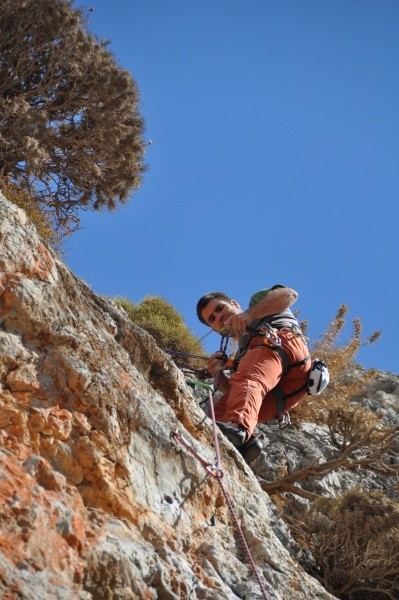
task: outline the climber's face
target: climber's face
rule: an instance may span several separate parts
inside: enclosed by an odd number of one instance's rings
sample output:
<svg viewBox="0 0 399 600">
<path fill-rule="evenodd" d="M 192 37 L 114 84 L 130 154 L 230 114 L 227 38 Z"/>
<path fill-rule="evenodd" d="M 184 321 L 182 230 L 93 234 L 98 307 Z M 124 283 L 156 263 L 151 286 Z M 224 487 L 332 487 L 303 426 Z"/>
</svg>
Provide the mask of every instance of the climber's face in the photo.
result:
<svg viewBox="0 0 399 600">
<path fill-rule="evenodd" d="M 242 311 L 239 304 L 234 299 L 229 302 L 217 299 L 213 299 L 202 309 L 201 314 L 205 322 L 215 331 L 219 333 L 223 330 L 226 319 L 234 315 L 241 313 Z"/>
</svg>

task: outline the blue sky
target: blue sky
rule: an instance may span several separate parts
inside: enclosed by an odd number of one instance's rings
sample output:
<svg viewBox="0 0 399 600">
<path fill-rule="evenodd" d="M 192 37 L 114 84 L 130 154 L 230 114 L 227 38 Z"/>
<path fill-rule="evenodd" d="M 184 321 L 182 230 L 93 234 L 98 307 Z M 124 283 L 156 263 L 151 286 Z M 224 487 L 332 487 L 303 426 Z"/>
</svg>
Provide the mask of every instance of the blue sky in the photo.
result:
<svg viewBox="0 0 399 600">
<path fill-rule="evenodd" d="M 361 317 L 365 340 L 376 328 L 384 331 L 380 341 L 359 351 L 358 360 L 362 365 L 398 373 L 397 344 L 398 274 L 399 40 L 399 2 L 392 0 L 203 0 L 196 2 L 189 0 L 92 0 L 74 3 L 87 11 L 90 30 L 101 38 L 107 38 L 119 64 L 133 73 L 141 94 L 141 112 L 146 122 L 146 140 L 153 140 L 146 153 L 148 169 L 141 189 L 134 193 L 129 204 L 114 213 L 82 214 L 82 229 L 66 240 L 64 260 L 96 293 L 126 297 L 137 303 L 149 294 L 163 296 L 181 312 L 191 330 L 200 337 L 208 330 L 196 320 L 195 307 L 198 297 L 210 290 L 223 290 L 245 306 L 253 292 L 280 282 L 299 291 L 300 318 L 309 320 L 309 336 L 315 341 L 326 328 L 341 304 L 349 305 L 349 324 L 340 341 L 346 342 L 352 318 Z M 219 338 L 214 333 L 204 340 L 208 352 L 218 349 Z"/>
</svg>

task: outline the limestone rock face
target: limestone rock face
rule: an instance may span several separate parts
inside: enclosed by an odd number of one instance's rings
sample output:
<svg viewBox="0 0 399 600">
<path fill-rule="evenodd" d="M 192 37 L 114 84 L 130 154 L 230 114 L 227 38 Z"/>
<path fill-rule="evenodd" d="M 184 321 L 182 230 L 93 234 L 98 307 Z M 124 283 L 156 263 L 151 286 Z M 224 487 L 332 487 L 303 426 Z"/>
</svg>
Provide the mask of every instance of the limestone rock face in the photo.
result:
<svg viewBox="0 0 399 600">
<path fill-rule="evenodd" d="M 246 560 L 227 505 L 217 480 L 208 475 L 200 461 L 170 436 L 178 429 L 206 462 L 214 463 L 212 424 L 196 402 L 182 374 L 148 334 L 133 324 L 111 303 L 97 296 L 45 247 L 23 212 L 0 196 L 0 494 L 1 498 L 0 565 L 0 598 L 5 599 L 53 600 L 206 599 L 262 598 L 261 590 Z M 224 473 L 224 479 L 268 597 L 280 600 L 334 598 L 298 566 L 295 543 L 254 475 L 230 444 L 219 435 Z"/>
</svg>

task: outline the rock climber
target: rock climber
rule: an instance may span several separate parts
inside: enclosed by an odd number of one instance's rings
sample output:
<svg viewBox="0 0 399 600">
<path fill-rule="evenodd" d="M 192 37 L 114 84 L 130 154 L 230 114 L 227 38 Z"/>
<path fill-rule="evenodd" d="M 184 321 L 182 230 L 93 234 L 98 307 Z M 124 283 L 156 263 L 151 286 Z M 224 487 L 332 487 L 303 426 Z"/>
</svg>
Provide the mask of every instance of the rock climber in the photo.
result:
<svg viewBox="0 0 399 600">
<path fill-rule="evenodd" d="M 226 358 L 221 351 L 211 354 L 207 364 L 207 370 L 216 380 L 223 395 L 215 405 L 215 415 L 218 427 L 249 463 L 262 452 L 262 444 L 254 434 L 256 425 L 284 415 L 300 401 L 307 391 L 307 383 L 311 362 L 307 345 L 297 320 L 289 307 L 299 298 L 297 292 L 281 285 L 256 292 L 251 298 L 247 309 L 243 310 L 237 301 L 222 292 L 210 292 L 201 297 L 197 305 L 197 315 L 200 321 L 220 334 L 238 339 L 238 349 L 235 359 L 235 372 L 229 377 L 225 371 Z"/>
</svg>

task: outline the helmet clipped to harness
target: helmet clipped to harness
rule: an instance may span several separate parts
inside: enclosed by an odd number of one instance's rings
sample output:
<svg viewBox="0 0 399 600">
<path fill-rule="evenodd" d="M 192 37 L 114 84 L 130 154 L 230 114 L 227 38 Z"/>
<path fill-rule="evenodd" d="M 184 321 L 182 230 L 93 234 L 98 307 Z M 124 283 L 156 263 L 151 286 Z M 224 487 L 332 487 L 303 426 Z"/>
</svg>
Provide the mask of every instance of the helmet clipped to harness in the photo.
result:
<svg viewBox="0 0 399 600">
<path fill-rule="evenodd" d="M 330 379 L 328 368 L 325 362 L 319 359 L 315 359 L 312 364 L 311 369 L 309 373 L 307 385 L 308 394 L 313 395 L 318 395 L 326 388 L 329 383 Z"/>
</svg>

